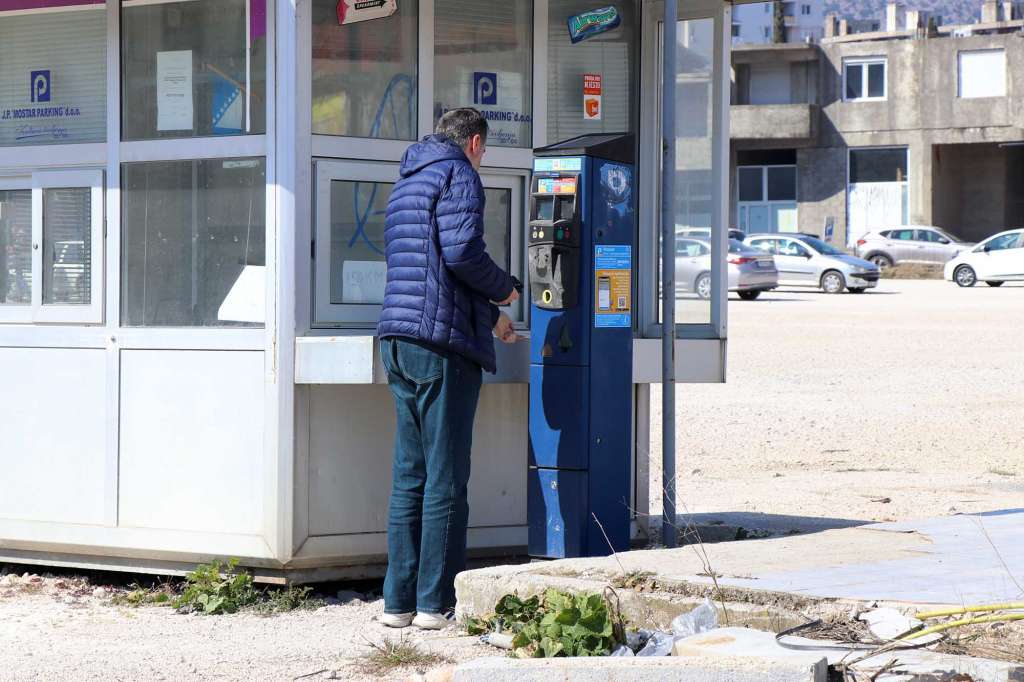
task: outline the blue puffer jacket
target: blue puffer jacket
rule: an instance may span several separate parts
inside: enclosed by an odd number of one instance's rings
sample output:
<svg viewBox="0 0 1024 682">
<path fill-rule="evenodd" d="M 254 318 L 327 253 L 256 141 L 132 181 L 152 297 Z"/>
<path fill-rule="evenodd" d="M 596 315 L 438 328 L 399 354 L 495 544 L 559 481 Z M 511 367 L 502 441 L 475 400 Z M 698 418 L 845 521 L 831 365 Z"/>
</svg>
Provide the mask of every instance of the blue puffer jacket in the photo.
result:
<svg viewBox="0 0 1024 682">
<path fill-rule="evenodd" d="M 394 188 L 388 202 L 385 232 L 387 276 L 384 304 L 378 327 L 379 337 L 405 337 L 419 340 L 444 351 L 453 351 L 481 365 L 488 373 L 496 370 L 492 330 L 500 313 L 492 301 L 504 301 L 514 289 L 513 279 L 486 254 L 483 236 L 484 191 L 480 178 L 460 148 L 442 136 L 431 135 L 410 147 L 404 155 L 400 170 L 401 178 Z"/>
</svg>

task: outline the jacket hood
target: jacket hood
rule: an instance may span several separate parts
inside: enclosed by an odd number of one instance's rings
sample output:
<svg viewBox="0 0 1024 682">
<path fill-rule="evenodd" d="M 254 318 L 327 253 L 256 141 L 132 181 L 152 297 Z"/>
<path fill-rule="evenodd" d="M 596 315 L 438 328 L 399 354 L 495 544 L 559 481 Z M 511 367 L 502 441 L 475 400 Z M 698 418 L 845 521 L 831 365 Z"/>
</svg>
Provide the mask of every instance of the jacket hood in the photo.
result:
<svg viewBox="0 0 1024 682">
<path fill-rule="evenodd" d="M 400 166 L 400 174 L 403 178 L 411 175 L 434 163 L 445 161 L 463 161 L 468 163 L 468 159 L 462 149 L 445 137 L 440 135 L 429 135 L 409 147 L 404 154 Z"/>
</svg>

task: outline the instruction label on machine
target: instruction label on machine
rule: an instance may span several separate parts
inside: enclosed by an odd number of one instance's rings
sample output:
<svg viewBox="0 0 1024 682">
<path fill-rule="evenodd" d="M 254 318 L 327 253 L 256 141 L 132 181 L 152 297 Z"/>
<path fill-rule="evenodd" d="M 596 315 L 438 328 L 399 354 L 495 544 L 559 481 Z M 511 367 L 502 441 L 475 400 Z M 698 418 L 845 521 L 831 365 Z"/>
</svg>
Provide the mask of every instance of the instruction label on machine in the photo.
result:
<svg viewBox="0 0 1024 682">
<path fill-rule="evenodd" d="M 600 328 L 631 327 L 631 274 L 632 270 L 631 245 L 599 245 L 595 247 L 594 260 L 595 284 L 595 313 L 594 326 Z"/>
</svg>

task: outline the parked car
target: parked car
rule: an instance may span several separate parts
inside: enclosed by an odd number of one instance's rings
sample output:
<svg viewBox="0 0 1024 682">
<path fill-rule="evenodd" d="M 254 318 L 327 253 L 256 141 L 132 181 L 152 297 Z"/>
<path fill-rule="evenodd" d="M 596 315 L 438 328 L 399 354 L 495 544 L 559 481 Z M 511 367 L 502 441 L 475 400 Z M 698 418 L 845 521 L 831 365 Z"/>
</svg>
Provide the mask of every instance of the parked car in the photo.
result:
<svg viewBox="0 0 1024 682">
<path fill-rule="evenodd" d="M 748 247 L 741 241 L 730 238 L 728 257 L 728 290 L 737 292 L 743 300 L 754 300 L 764 291 L 776 288 L 778 284 L 778 272 L 772 257 Z M 676 238 L 676 294 L 695 293 L 703 300 L 711 297 L 711 247 L 708 241 L 690 238 Z"/>
<path fill-rule="evenodd" d="M 960 287 L 972 287 L 980 280 L 993 287 L 998 287 L 1006 281 L 1024 281 L 1024 228 L 999 233 L 983 241 L 973 248 L 963 252 L 948 262 L 944 268 L 944 279 L 956 282 Z"/>
<path fill-rule="evenodd" d="M 841 293 L 845 288 L 852 293 L 861 293 L 870 288 L 876 287 L 880 276 L 880 269 L 875 264 L 847 254 L 835 247 L 816 238 L 796 233 L 764 233 L 749 236 L 745 243 L 763 252 L 772 254 L 779 273 L 778 280 L 779 286 L 795 286 L 820 288 L 827 293 Z"/>
<path fill-rule="evenodd" d="M 904 263 L 943 264 L 975 244 L 965 242 L 947 231 L 931 226 L 905 226 L 869 232 L 856 242 L 856 252 L 858 256 L 874 263 L 881 268 L 885 268 Z"/>
<path fill-rule="evenodd" d="M 694 238 L 710 242 L 711 236 L 711 232 L 710 228 L 681 226 L 677 224 L 676 233 L 676 237 L 687 237 Z M 746 235 L 743 231 L 735 228 L 729 228 L 728 233 L 729 239 L 735 239 L 742 242 L 745 239 Z"/>
</svg>

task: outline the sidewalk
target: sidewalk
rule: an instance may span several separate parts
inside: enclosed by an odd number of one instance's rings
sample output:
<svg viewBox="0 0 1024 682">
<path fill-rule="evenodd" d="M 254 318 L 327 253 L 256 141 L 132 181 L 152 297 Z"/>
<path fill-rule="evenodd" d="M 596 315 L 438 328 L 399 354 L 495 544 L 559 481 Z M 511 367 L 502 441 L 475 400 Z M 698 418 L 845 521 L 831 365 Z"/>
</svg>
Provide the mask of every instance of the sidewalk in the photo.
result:
<svg viewBox="0 0 1024 682">
<path fill-rule="evenodd" d="M 1024 510 L 1018 509 L 896 523 L 874 524 L 797 536 L 689 546 L 668 550 L 635 551 L 604 558 L 574 559 L 481 569 L 462 573 L 456 580 L 459 616 L 490 613 L 498 599 L 506 593 L 533 594 L 550 587 L 580 591 L 600 591 L 607 585 L 633 587 L 617 590 L 625 611 L 634 621 L 664 628 L 673 616 L 688 610 L 714 591 L 716 600 L 724 598 L 740 623 L 763 627 L 766 619 L 776 626 L 792 619 L 795 624 L 814 611 L 871 601 L 902 606 L 980 604 L 1024 600 Z"/>
</svg>

